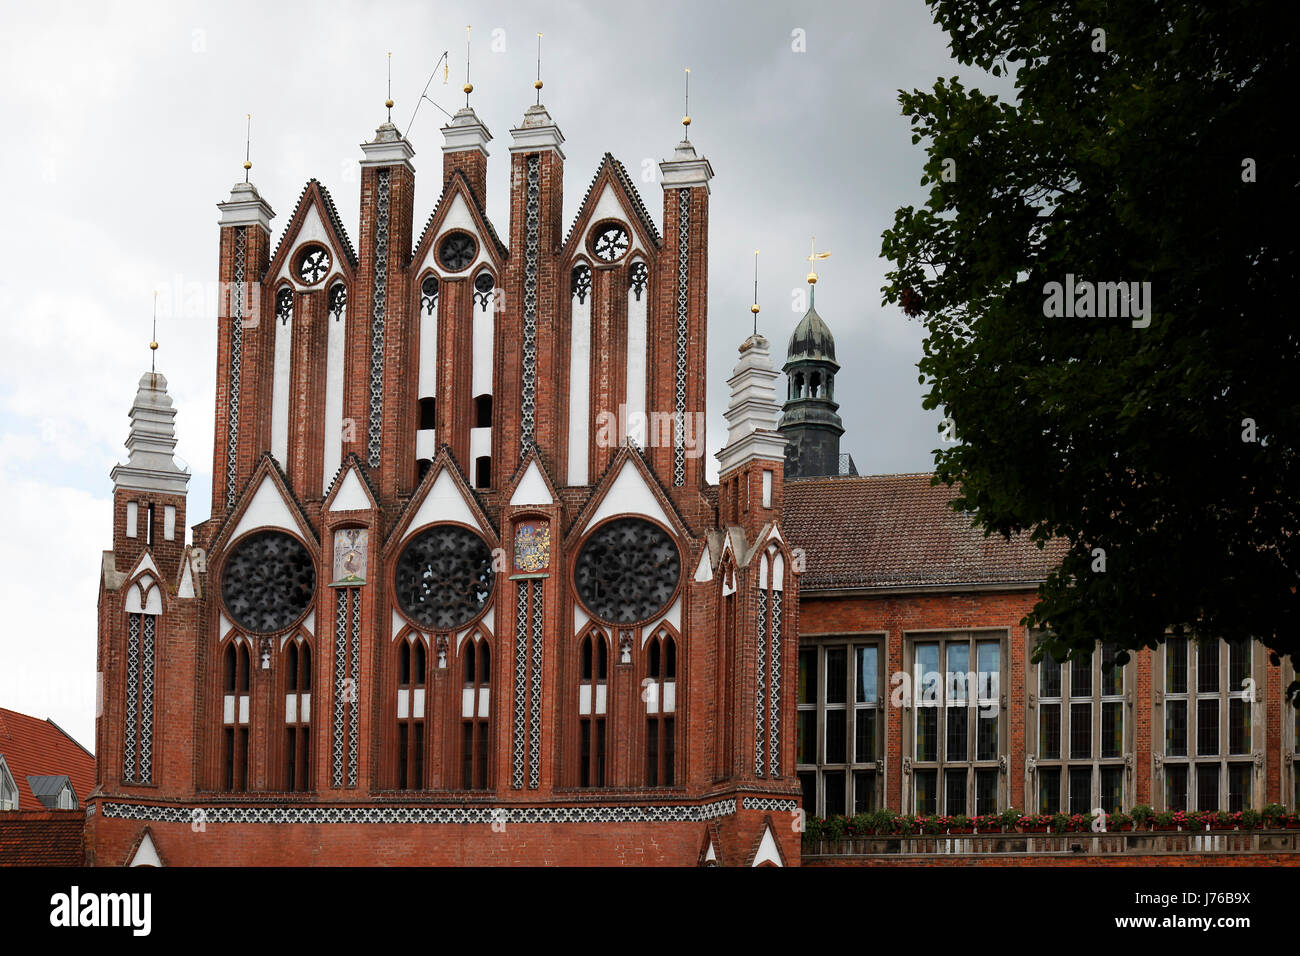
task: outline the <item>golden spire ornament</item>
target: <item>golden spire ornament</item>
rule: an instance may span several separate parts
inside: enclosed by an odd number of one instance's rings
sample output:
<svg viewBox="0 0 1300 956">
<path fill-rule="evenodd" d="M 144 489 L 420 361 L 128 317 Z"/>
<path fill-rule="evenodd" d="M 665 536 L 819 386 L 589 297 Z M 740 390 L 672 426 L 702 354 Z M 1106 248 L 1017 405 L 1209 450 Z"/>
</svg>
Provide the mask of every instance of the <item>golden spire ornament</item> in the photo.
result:
<svg viewBox="0 0 1300 956">
<path fill-rule="evenodd" d="M 540 78 L 541 45 L 542 33 L 538 31 L 537 36 L 537 75 L 534 83 L 534 87 L 537 92 L 536 105 L 540 105 L 540 93 L 543 87 L 543 83 Z"/>
<path fill-rule="evenodd" d="M 153 321 L 153 334 L 149 345 L 151 352 L 151 373 L 156 373 L 156 352 L 159 346 L 157 339 L 157 308 L 158 290 L 154 290 Z"/>
<path fill-rule="evenodd" d="M 250 160 L 251 150 L 251 113 L 247 114 L 246 137 L 246 157 L 243 166 L 245 173 L 245 183 L 249 182 L 249 171 L 253 168 Z"/>
<path fill-rule="evenodd" d="M 463 90 L 466 96 L 466 108 L 469 108 L 469 96 L 473 89 L 472 83 L 470 81 L 470 41 L 471 25 L 466 25 L 466 81 Z"/>
<path fill-rule="evenodd" d="M 754 270 L 753 301 L 751 307 L 751 311 L 754 323 L 753 328 L 753 334 L 757 337 L 757 317 L 760 311 L 758 300 L 758 261 L 759 251 L 757 248 L 754 252 Z"/>
<path fill-rule="evenodd" d="M 829 251 L 820 253 L 816 252 L 815 243 L 815 235 L 812 239 L 810 254 L 808 259 L 811 263 L 828 258 L 831 254 Z M 810 285 L 815 285 L 818 280 L 818 274 L 814 271 L 810 271 L 806 279 Z"/>
<path fill-rule="evenodd" d="M 687 128 L 686 132 L 689 133 L 689 127 L 692 121 L 689 112 L 689 90 L 690 68 L 685 68 L 685 111 L 681 122 L 683 126 Z"/>
<path fill-rule="evenodd" d="M 385 106 L 387 110 L 387 122 L 391 125 L 391 110 L 394 105 L 391 93 L 391 63 L 392 53 L 388 51 L 387 58 L 387 96 L 385 102 Z"/>
</svg>

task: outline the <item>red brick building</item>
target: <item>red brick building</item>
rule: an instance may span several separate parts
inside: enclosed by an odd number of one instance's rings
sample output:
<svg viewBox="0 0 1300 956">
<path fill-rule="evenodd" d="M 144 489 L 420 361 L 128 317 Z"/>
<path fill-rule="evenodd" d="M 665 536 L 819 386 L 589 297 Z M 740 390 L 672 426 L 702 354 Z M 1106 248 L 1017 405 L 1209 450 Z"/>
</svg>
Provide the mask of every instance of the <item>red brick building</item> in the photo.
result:
<svg viewBox="0 0 1300 956">
<path fill-rule="evenodd" d="M 821 477 L 839 457 L 830 333 L 811 309 L 792 341 L 784 419 L 767 339 L 747 338 L 732 376 L 718 486 L 704 480 L 710 164 L 686 138 L 662 164 L 662 217 L 656 224 L 620 162 L 605 155 L 567 232 L 561 220 L 565 137 L 541 104 L 510 132 L 508 245 L 485 216 L 489 131 L 468 105 L 446 126 L 438 203 L 416 234 L 414 148 L 387 122 L 362 146 L 359 232 L 354 246 L 326 189 L 309 181 L 276 243 L 270 206 L 246 180 L 220 205 L 217 385 L 212 510 L 185 546 L 187 474 L 174 463 L 174 413 L 162 374 L 144 374 L 131 412 L 130 460 L 114 469 L 114 547 L 104 555 L 98 619 L 105 706 L 97 725 L 98 783 L 86 829 L 93 864 L 792 864 L 800 861 L 800 801 L 819 814 L 875 806 L 969 813 L 1034 801 L 1156 800 L 1172 777 L 1208 786 L 1211 759 L 1157 757 L 1160 710 L 1209 715 L 1195 689 L 1157 689 L 1150 657 L 1136 659 L 1117 686 L 1094 666 L 1084 715 L 1083 674 L 1039 678 L 1021 620 L 1052 554 L 977 536 L 924 476 Z M 1281 722 L 1279 675 L 1252 658 L 1263 701 L 1250 704 L 1249 755 L 1228 751 L 1240 734 L 1239 654 L 1223 650 L 1223 737 L 1215 784 L 1229 801 L 1248 760 L 1253 801 L 1293 791 L 1293 727 Z M 907 684 L 922 698 L 941 669 L 979 676 L 942 706 L 888 705 L 892 691 Z"/>
<path fill-rule="evenodd" d="M 84 801 L 95 785 L 95 756 L 51 720 L 42 720 L 0 707 L 0 866 L 79 865 L 84 861 Z"/>
</svg>

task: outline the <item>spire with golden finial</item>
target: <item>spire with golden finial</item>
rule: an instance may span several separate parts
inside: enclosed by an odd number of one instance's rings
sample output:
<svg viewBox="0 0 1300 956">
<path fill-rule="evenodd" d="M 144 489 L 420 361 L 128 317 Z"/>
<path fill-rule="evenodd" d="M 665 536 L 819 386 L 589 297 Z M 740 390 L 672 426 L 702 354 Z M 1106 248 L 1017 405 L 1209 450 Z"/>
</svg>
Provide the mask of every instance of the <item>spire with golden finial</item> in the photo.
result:
<svg viewBox="0 0 1300 956">
<path fill-rule="evenodd" d="M 542 32 L 537 32 L 537 77 L 533 86 L 537 92 L 536 105 L 540 105 L 540 93 L 543 87 L 543 83 L 540 78 L 540 55 Z"/>
<path fill-rule="evenodd" d="M 760 311 L 759 305 L 757 301 L 758 297 L 758 263 L 759 249 L 754 250 L 754 283 L 753 302 L 751 306 L 751 311 L 754 323 L 753 330 L 753 334 L 757 336 L 757 317 Z"/>
<path fill-rule="evenodd" d="M 251 113 L 247 114 L 246 137 L 246 158 L 243 167 L 245 171 L 245 183 L 249 182 L 249 171 L 253 168 L 250 160 L 251 150 Z"/>
<path fill-rule="evenodd" d="M 469 95 L 473 92 L 473 87 L 470 81 L 470 41 L 471 25 L 466 25 L 466 81 L 463 90 L 466 96 L 466 108 L 469 108 Z"/>
<path fill-rule="evenodd" d="M 685 111 L 681 122 L 686 129 L 684 135 L 684 139 L 688 139 L 689 127 L 692 121 L 689 112 L 689 91 L 690 67 L 685 68 Z"/>
<path fill-rule="evenodd" d="M 811 242 L 810 255 L 807 260 L 815 265 L 816 261 L 828 258 L 831 254 L 829 251 L 821 253 L 816 252 L 814 235 Z M 814 271 L 810 271 L 807 277 L 807 280 L 810 286 L 810 307 L 812 306 L 815 296 L 815 286 L 818 280 L 818 274 Z"/>
<path fill-rule="evenodd" d="M 394 105 L 391 93 L 391 63 L 392 53 L 388 51 L 387 58 L 387 71 L 388 75 L 387 84 L 387 95 L 385 103 L 387 111 L 387 121 L 391 124 L 391 110 Z"/>
<path fill-rule="evenodd" d="M 153 320 L 153 334 L 149 345 L 151 352 L 151 373 L 156 373 L 156 352 L 159 346 L 157 339 L 157 309 L 158 291 L 154 289 Z"/>
</svg>

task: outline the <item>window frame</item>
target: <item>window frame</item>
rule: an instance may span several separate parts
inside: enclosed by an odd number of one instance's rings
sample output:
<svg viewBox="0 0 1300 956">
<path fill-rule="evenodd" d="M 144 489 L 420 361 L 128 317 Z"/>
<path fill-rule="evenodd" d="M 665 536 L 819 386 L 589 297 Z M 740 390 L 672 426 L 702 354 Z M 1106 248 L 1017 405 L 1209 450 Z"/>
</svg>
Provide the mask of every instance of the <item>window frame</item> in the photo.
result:
<svg viewBox="0 0 1300 956">
<path fill-rule="evenodd" d="M 814 775 L 813 806 L 809 806 L 805 788 L 804 811 L 811 815 L 824 816 L 826 812 L 827 774 L 843 774 L 843 804 L 846 815 L 882 806 L 884 791 L 884 742 L 886 717 L 884 676 L 887 670 L 888 632 L 872 631 L 799 636 L 797 668 L 803 668 L 803 655 L 810 650 L 816 655 L 817 685 L 815 699 L 810 703 L 801 702 L 802 682 L 796 682 L 795 773 L 803 784 L 810 775 Z M 858 658 L 857 649 L 869 647 L 876 649 L 876 701 L 860 703 L 856 700 Z M 832 762 L 826 759 L 827 731 L 826 714 L 829 709 L 845 713 L 845 761 Z M 842 702 L 827 702 L 827 651 L 845 650 L 844 696 Z M 856 745 L 857 713 L 873 710 L 876 716 L 873 751 L 869 759 L 860 759 Z M 814 761 L 800 761 L 801 734 L 799 722 L 800 715 L 814 714 Z M 859 779 L 869 788 L 865 805 L 860 801 Z M 862 777 L 871 774 L 869 783 Z"/>
<path fill-rule="evenodd" d="M 1079 661 L 1061 660 L 1058 695 L 1043 697 L 1044 661 L 1033 663 L 1031 658 L 1039 640 L 1032 633 L 1026 646 L 1029 702 L 1025 753 L 1034 766 L 1027 781 L 1026 806 L 1032 805 L 1038 813 L 1067 812 L 1091 813 L 1102 804 L 1102 782 L 1105 770 L 1121 771 L 1121 810 L 1131 807 L 1134 797 L 1133 765 L 1135 724 L 1133 713 L 1133 686 L 1136 679 L 1136 657 L 1131 651 L 1129 661 L 1121 670 L 1120 693 L 1107 693 L 1105 686 L 1108 641 L 1097 639 L 1089 657 L 1090 682 L 1088 694 L 1074 694 L 1073 674 Z M 1103 715 L 1107 704 L 1119 704 L 1122 722 L 1119 755 L 1103 756 Z M 1076 757 L 1071 754 L 1074 705 L 1089 705 L 1089 757 Z M 1057 706 L 1059 715 L 1059 746 L 1055 757 L 1044 756 L 1042 735 L 1044 707 Z M 1088 806 L 1082 809 L 1071 805 L 1070 770 L 1089 769 L 1091 776 Z M 1043 803 L 1043 775 L 1054 771 L 1060 772 L 1055 807 Z"/>
<path fill-rule="evenodd" d="M 914 631 L 904 633 L 903 646 L 905 668 L 910 682 L 903 726 L 903 752 L 907 761 L 904 805 L 917 814 L 928 812 L 919 805 L 917 782 L 920 774 L 934 773 L 934 814 L 946 816 L 964 813 L 968 816 L 997 812 L 1006 805 L 1010 739 L 1008 682 L 1010 633 L 1008 628 Z M 978 689 L 965 689 L 967 760 L 947 759 L 949 720 L 947 655 L 949 647 L 964 644 L 968 646 L 967 672 L 979 673 L 979 644 L 996 643 L 998 650 L 998 685 L 995 697 L 981 697 Z M 941 700 L 932 705 L 924 701 L 923 675 L 916 672 L 918 646 L 937 644 L 938 664 L 944 677 Z M 978 758 L 980 712 L 991 702 L 997 705 L 998 738 L 994 758 Z M 937 706 L 935 760 L 920 760 L 917 755 L 918 727 L 922 710 Z M 966 772 L 964 809 L 953 809 L 948 806 L 946 781 L 950 770 Z M 981 772 L 995 771 L 994 807 L 978 805 L 978 782 Z"/>
<path fill-rule="evenodd" d="M 1177 638 L 1167 634 L 1158 651 L 1153 655 L 1155 699 L 1152 730 L 1160 734 L 1160 745 L 1151 747 L 1158 771 L 1152 795 L 1164 809 L 1205 810 L 1231 810 L 1231 768 L 1249 766 L 1249 791 L 1241 808 L 1262 806 L 1260 769 L 1256 762 L 1264 722 L 1261 718 L 1262 646 L 1250 639 L 1247 678 L 1253 681 L 1253 687 L 1233 689 L 1231 681 L 1231 649 L 1227 639 L 1217 638 L 1218 690 L 1200 691 L 1201 643 L 1194 637 Z M 1218 745 L 1216 754 L 1199 753 L 1199 702 L 1218 701 Z M 1187 680 L 1185 692 L 1168 693 L 1168 658 L 1170 643 L 1177 640 L 1187 641 Z M 1231 704 L 1232 700 L 1245 700 L 1250 721 L 1248 745 L 1244 753 L 1231 753 Z M 1185 754 L 1169 755 L 1168 721 L 1171 703 L 1186 702 Z M 1216 806 L 1200 807 L 1197 780 L 1199 767 L 1216 767 L 1218 775 Z M 1181 807 L 1172 806 L 1169 789 L 1170 767 L 1186 769 L 1186 794 Z"/>
</svg>

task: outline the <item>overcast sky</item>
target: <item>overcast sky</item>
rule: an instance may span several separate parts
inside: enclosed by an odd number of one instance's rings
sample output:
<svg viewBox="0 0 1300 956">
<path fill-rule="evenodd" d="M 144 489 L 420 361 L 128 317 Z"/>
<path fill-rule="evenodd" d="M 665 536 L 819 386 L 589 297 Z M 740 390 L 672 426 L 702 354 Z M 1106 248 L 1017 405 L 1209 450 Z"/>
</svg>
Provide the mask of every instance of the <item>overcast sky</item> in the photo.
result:
<svg viewBox="0 0 1300 956">
<path fill-rule="evenodd" d="M 12 563 L 1 576 L 0 706 L 55 720 L 93 750 L 97 591 L 101 552 L 111 545 L 111 466 L 121 459 L 136 382 L 148 368 L 152 290 L 161 289 L 158 361 L 178 410 L 179 454 L 190 467 L 189 523 L 206 519 L 211 495 L 216 314 L 193 304 L 194 283 L 210 289 L 217 276 L 217 204 L 242 175 L 245 114 L 252 112 L 252 180 L 274 209 L 277 241 L 306 179 L 315 176 L 330 189 L 354 244 L 357 240 L 360 149 L 384 117 L 386 53 L 392 51 L 394 121 L 403 130 L 440 53 L 451 51 L 451 83 L 438 76 L 429 93 L 450 112 L 462 102 L 466 24 L 472 24 L 473 107 L 491 132 L 487 206 L 500 235 L 508 236 L 508 135 L 533 100 L 536 32 L 543 32 L 543 101 L 566 137 L 565 233 L 603 153 L 609 150 L 627 166 L 657 222 L 661 222 L 662 188 L 638 177 L 670 154 L 681 135 L 683 68 L 691 67 L 691 140 L 711 162 L 708 463 L 725 435 L 726 382 L 749 328 L 753 249 L 760 248 L 760 330 L 772 339 L 778 366 L 799 313 L 792 309 L 808 268 L 809 236 L 833 256 L 819 265 L 818 309 L 837 339 L 843 443 L 862 473 L 930 470 L 939 414 L 922 412 L 917 373 L 922 327 L 879 302 L 885 270 L 879 238 L 900 205 L 920 203 L 923 154 L 898 111 L 897 93 L 955 74 L 989 89 L 990 79 L 958 69 L 922 0 L 804 2 L 506 3 L 19 3 L 4 0 L 0 53 L 0 182 L 8 183 L 8 225 L 0 235 L 0 486 Z M 416 151 L 415 232 L 418 236 L 438 196 L 442 114 L 425 102 L 408 135 Z"/>
</svg>

